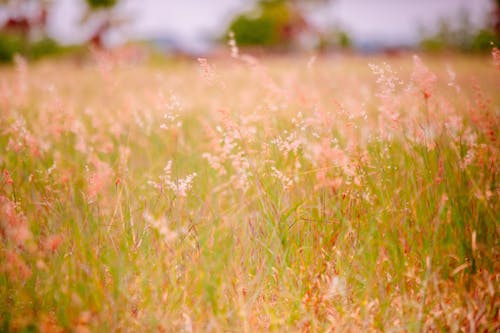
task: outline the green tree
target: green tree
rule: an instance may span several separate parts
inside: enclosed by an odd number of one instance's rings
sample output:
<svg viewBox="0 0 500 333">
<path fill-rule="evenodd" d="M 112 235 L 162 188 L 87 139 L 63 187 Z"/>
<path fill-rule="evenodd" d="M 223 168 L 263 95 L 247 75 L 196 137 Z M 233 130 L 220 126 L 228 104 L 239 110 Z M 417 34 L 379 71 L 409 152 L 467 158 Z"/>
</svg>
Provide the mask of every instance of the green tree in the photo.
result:
<svg viewBox="0 0 500 333">
<path fill-rule="evenodd" d="M 95 9 L 111 8 L 115 6 L 117 4 L 118 0 L 86 0 L 87 3 L 90 8 Z"/>
<path fill-rule="evenodd" d="M 235 18 L 230 25 L 228 30 L 234 33 L 236 42 L 241 46 L 254 45 L 275 46 L 288 44 L 290 42 L 286 38 L 286 32 L 292 24 L 293 10 L 289 2 L 279 0 L 271 1 L 270 0 L 264 1 L 259 2 L 256 8 L 250 12 L 242 14 Z"/>
<path fill-rule="evenodd" d="M 59 52 L 61 49 L 57 42 L 47 36 L 46 30 L 47 16 L 47 6 L 48 2 L 45 0 L 10 0 L 10 1 L 0 1 L 0 9 L 2 9 L 6 19 L 0 27 L 0 62 L 9 62 L 13 60 L 15 54 L 19 54 L 29 58 L 36 59 L 51 54 Z"/>
<path fill-rule="evenodd" d="M 94 32 L 89 41 L 90 43 L 99 48 L 104 47 L 104 39 L 106 34 L 114 27 L 122 21 L 120 21 L 115 19 L 113 10 L 119 2 L 119 0 L 86 0 L 87 5 L 88 9 L 84 16 L 82 20 L 83 23 L 87 22 L 91 17 L 100 12 L 102 18 L 100 23 L 97 28 Z"/>
<path fill-rule="evenodd" d="M 459 15 L 448 19 L 441 19 L 437 32 L 421 40 L 421 46 L 424 50 L 431 51 L 456 50 L 463 52 L 483 53 L 490 52 L 493 46 L 500 46 L 500 38 L 498 30 L 500 26 L 499 20 L 500 18 L 500 0 L 494 0 L 494 9 L 491 13 L 489 20 L 485 20 L 484 26 L 479 28 L 473 26 L 470 19 L 468 12 L 464 10 L 460 11 Z"/>
<path fill-rule="evenodd" d="M 324 45 L 339 45 L 342 47 L 347 47 L 351 44 L 348 34 L 334 35 L 330 33 L 325 34 L 308 21 L 306 14 L 307 10 L 321 10 L 323 6 L 328 5 L 332 0 L 260 0 L 255 3 L 255 7 L 251 10 L 237 16 L 230 24 L 226 32 L 226 38 L 232 30 L 236 43 L 241 46 L 260 46 L 271 47 L 281 49 L 287 49 L 293 46 L 305 45 L 312 46 L 315 42 L 317 47 Z M 330 37 L 336 37 L 335 41 L 330 40 Z"/>
</svg>

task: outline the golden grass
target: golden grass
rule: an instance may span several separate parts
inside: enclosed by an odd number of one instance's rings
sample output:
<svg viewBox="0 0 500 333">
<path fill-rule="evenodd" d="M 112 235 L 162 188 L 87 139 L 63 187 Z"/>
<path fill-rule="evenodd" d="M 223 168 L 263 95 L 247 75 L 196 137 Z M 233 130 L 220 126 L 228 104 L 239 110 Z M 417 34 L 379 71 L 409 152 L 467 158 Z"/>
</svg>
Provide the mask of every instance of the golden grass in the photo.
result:
<svg viewBox="0 0 500 333">
<path fill-rule="evenodd" d="M 414 58 L 408 55 L 399 58 L 340 56 L 311 58 L 279 57 L 259 60 L 246 57 L 209 60 L 122 64 L 112 54 L 95 53 L 92 61 L 81 63 L 56 59 L 28 66 L 21 58 L 13 68 L 0 68 L 0 331 L 132 331 L 307 331 L 494 331 L 499 329 L 499 283 L 498 128 L 500 75 L 490 58 L 453 56 Z"/>
</svg>

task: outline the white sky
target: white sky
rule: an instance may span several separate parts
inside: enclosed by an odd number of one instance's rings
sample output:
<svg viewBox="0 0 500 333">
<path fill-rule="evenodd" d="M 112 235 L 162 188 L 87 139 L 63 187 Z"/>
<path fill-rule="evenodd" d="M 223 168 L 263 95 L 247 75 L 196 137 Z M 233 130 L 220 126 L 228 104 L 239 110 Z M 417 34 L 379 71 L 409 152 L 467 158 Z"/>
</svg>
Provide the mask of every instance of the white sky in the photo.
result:
<svg viewBox="0 0 500 333">
<path fill-rule="evenodd" d="M 382 41 L 388 43 L 415 42 L 419 36 L 419 27 L 433 28 L 440 17 L 448 17 L 463 9 L 470 13 L 471 19 L 477 24 L 482 24 L 485 16 L 491 9 L 491 0 L 336 0 L 326 9 L 313 14 L 315 21 L 321 24 L 338 24 L 347 30 L 355 42 Z M 253 0 L 122 0 L 120 11 L 133 19 L 116 38 L 147 38 L 167 36 L 188 42 L 218 35 L 228 23 L 233 15 L 246 8 L 252 7 Z M 83 0 L 55 0 L 49 28 L 52 35 L 62 41 L 71 42 L 83 39 L 88 32 L 77 25 L 83 7 Z"/>
</svg>

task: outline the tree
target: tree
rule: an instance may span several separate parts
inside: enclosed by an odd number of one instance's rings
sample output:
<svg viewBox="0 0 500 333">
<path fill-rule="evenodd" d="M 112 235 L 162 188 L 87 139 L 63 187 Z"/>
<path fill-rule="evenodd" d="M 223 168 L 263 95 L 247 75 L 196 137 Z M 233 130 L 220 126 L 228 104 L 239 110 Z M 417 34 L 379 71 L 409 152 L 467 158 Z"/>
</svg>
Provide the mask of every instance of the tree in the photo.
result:
<svg viewBox="0 0 500 333">
<path fill-rule="evenodd" d="M 492 12 L 492 28 L 495 33 L 499 38 L 500 34 L 500 0 L 493 0 L 494 5 L 493 6 L 494 8 Z"/>
<path fill-rule="evenodd" d="M 95 9 L 100 9 L 111 8 L 115 6 L 117 4 L 118 0 L 86 0 L 87 3 L 90 8 Z"/>
<path fill-rule="evenodd" d="M 329 1 L 323 0 L 296 0 L 292 1 L 278 0 L 261 0 L 256 3 L 256 7 L 249 12 L 244 13 L 238 16 L 232 21 L 227 30 L 227 35 L 231 31 L 233 32 L 237 43 L 242 46 L 268 46 L 282 48 L 288 48 L 297 42 L 303 33 L 315 34 L 319 36 L 319 31 L 309 22 L 304 14 L 304 4 L 324 4 Z"/>
<path fill-rule="evenodd" d="M 48 13 L 46 0 L 12 0 L 0 2 L 0 7 L 6 15 L 8 17 L 0 28 L 0 62 L 11 62 L 15 54 L 20 54 L 32 58 L 38 58 L 48 54 L 51 54 L 59 51 L 59 46 L 55 41 L 48 37 L 46 32 Z"/>
<path fill-rule="evenodd" d="M 463 9 L 456 17 L 445 19 L 441 19 L 437 32 L 426 37 L 421 42 L 421 46 L 424 50 L 431 51 L 456 50 L 464 52 L 473 52 L 475 53 L 490 52 L 492 46 L 499 46 L 500 42 L 500 36 L 498 32 L 500 9 L 500 0 L 495 0 L 496 8 L 492 11 L 490 20 L 482 27 L 478 28 L 473 26 L 470 20 L 469 13 Z"/>
<path fill-rule="evenodd" d="M 89 42 L 93 45 L 98 48 L 105 48 L 105 36 L 114 28 L 118 25 L 124 21 L 116 19 L 113 10 L 119 2 L 118 0 L 86 0 L 87 5 L 88 9 L 83 18 L 82 22 L 87 22 L 92 17 L 97 16 L 97 13 L 101 14 L 99 26 L 94 30 L 94 32 L 89 39 Z"/>
</svg>

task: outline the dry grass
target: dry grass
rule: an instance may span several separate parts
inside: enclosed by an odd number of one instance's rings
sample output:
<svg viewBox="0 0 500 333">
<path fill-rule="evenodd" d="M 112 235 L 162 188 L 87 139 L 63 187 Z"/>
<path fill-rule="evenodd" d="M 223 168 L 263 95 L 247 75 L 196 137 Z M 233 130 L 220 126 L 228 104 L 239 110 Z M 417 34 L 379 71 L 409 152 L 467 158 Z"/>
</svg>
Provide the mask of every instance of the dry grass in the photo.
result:
<svg viewBox="0 0 500 333">
<path fill-rule="evenodd" d="M 496 331 L 499 327 L 499 276 L 498 136 L 500 75 L 491 58 L 374 58 L 342 57 L 253 59 L 243 56 L 215 61 L 185 61 L 124 65 L 108 54 L 95 53 L 93 62 L 79 65 L 61 60 L 28 65 L 19 58 L 15 68 L 0 68 L 0 331 L 215 331 L 249 332 L 258 331 Z"/>
</svg>

